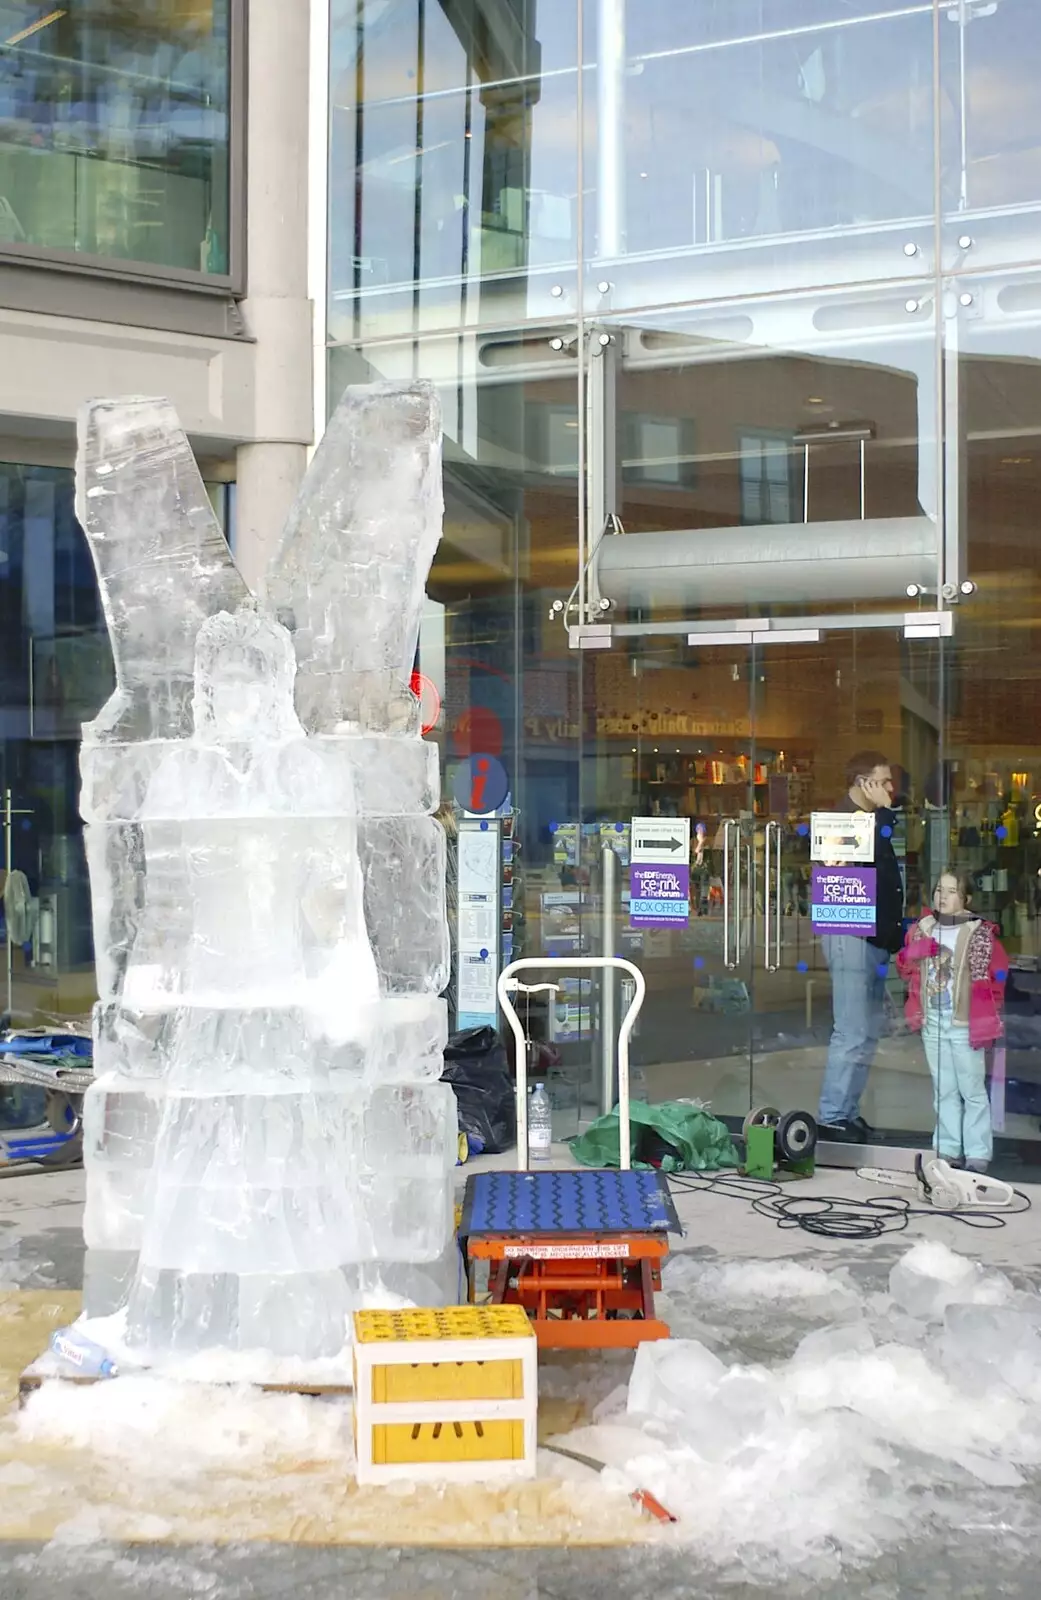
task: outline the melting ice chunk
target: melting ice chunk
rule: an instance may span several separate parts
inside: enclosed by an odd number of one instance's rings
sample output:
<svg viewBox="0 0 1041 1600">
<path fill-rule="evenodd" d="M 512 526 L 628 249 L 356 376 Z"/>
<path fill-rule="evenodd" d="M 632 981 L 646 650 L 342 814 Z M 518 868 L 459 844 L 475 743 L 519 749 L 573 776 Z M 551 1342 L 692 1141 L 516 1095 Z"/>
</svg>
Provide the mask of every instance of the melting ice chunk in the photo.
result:
<svg viewBox="0 0 1041 1600">
<path fill-rule="evenodd" d="M 913 1317 L 927 1321 L 941 1319 L 947 1306 L 957 1303 L 968 1303 L 997 1305 L 1008 1301 L 1012 1294 L 1012 1286 L 1002 1273 L 987 1271 L 979 1265 L 957 1254 L 938 1241 L 926 1240 L 916 1244 L 890 1271 L 890 1293 L 897 1306 Z"/>
<path fill-rule="evenodd" d="M 838 1359 L 869 1354 L 875 1350 L 875 1340 L 866 1322 L 853 1322 L 817 1329 L 806 1335 L 801 1341 L 792 1359 L 796 1365 L 816 1367 Z"/>
<path fill-rule="evenodd" d="M 1024 1296 L 1024 1303 L 1013 1305 L 976 1304 L 949 1304 L 944 1313 L 943 1351 L 951 1372 L 958 1377 L 1006 1385 L 1016 1392 L 1041 1398 L 1041 1300 L 1031 1303 Z"/>
</svg>

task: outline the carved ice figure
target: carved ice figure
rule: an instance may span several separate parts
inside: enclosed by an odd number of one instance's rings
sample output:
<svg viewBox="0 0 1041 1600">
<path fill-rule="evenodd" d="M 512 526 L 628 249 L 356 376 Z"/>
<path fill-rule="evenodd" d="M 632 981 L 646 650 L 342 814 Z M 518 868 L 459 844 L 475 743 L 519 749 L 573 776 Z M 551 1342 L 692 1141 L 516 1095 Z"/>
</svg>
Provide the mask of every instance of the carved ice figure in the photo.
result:
<svg viewBox="0 0 1041 1600">
<path fill-rule="evenodd" d="M 427 577 L 441 534 L 443 509 L 438 404 L 430 386 L 419 383 L 405 386 L 380 384 L 349 390 L 330 421 L 300 497 L 293 508 L 268 574 L 265 597 L 271 609 L 291 622 L 298 666 L 296 701 L 307 731 L 326 734 L 347 727 L 356 730 L 418 732 L 418 703 L 409 690 Z"/>
<path fill-rule="evenodd" d="M 321 740 L 307 740 L 293 705 L 294 656 L 290 636 L 280 625 L 248 606 L 233 616 L 221 612 L 199 628 L 191 740 L 171 744 L 149 781 L 140 811 L 146 878 L 151 869 L 171 880 L 163 902 L 182 906 L 183 922 L 140 928 L 124 979 L 123 1001 L 137 1012 L 150 1012 L 178 1004 L 204 1008 L 301 1006 L 323 1019 L 326 1033 L 357 1034 L 370 1021 L 369 1010 L 380 994 L 377 969 L 365 925 L 352 773 Z"/>
<path fill-rule="evenodd" d="M 455 1099 L 438 1080 L 447 1022 L 440 995 L 447 973 L 443 833 L 430 814 L 438 805 L 437 751 L 420 740 L 409 682 L 426 575 L 440 532 L 439 420 L 433 392 L 422 385 L 349 390 L 321 445 L 271 569 L 267 609 L 248 596 L 215 523 L 187 445 L 165 401 L 97 402 L 82 421 L 77 503 L 98 570 L 116 665 L 117 691 L 84 735 L 82 806 L 92 887 L 100 998 L 95 1017 L 95 1082 L 85 1107 L 87 1314 L 128 1307 L 127 1338 L 150 1357 L 215 1345 L 312 1357 L 340 1350 L 349 1308 L 375 1281 L 426 1297 L 454 1295 L 450 1178 L 455 1156 Z"/>
</svg>

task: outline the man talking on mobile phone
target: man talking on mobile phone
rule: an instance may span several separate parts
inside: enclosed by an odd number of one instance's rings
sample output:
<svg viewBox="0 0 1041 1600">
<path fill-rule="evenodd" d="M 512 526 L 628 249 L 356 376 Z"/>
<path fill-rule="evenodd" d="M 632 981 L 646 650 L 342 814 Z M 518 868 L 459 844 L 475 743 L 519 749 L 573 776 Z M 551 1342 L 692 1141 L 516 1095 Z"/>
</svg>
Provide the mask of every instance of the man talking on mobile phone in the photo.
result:
<svg viewBox="0 0 1041 1600">
<path fill-rule="evenodd" d="M 818 1120 L 825 1138 L 853 1141 L 868 1141 L 873 1131 L 860 1114 L 860 1102 L 883 1027 L 885 982 L 891 957 L 901 948 L 904 905 L 902 877 L 893 844 L 894 814 L 892 808 L 894 785 L 890 763 L 880 751 L 866 750 L 853 754 L 845 770 L 851 811 L 875 813 L 874 864 L 876 871 L 876 929 L 872 938 L 840 933 L 823 935 L 821 940 L 832 983 L 833 1025 L 821 1093 Z"/>
</svg>

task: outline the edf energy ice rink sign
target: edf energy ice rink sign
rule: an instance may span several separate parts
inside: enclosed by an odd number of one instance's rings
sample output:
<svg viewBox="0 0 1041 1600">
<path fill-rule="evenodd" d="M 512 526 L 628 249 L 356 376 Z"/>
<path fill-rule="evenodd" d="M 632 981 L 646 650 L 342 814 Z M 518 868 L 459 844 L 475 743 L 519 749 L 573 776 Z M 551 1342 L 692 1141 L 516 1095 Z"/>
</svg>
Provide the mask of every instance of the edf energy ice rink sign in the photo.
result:
<svg viewBox="0 0 1041 1600">
<path fill-rule="evenodd" d="M 688 923 L 690 907 L 690 818 L 640 818 L 632 818 L 630 869 L 630 923 L 633 928 L 667 928 Z"/>
<path fill-rule="evenodd" d="M 814 865 L 812 869 L 811 893 L 812 927 L 815 933 L 836 933 L 872 937 L 876 930 L 876 869 L 872 867 L 831 867 Z"/>
<path fill-rule="evenodd" d="M 813 932 L 873 937 L 876 930 L 877 893 L 876 870 L 873 865 L 876 821 L 874 813 L 822 812 L 811 815 L 811 920 Z"/>
</svg>

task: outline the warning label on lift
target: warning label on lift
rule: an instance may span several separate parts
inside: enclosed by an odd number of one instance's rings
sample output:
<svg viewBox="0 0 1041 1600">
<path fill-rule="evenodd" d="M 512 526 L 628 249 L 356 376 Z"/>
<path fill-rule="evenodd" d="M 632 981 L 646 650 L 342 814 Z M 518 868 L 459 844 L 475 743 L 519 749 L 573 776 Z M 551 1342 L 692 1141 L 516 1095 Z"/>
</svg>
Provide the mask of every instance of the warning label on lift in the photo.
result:
<svg viewBox="0 0 1041 1600">
<path fill-rule="evenodd" d="M 504 1251 L 505 1259 L 527 1259 L 538 1260 L 561 1259 L 627 1259 L 630 1253 L 629 1244 L 624 1242 L 606 1243 L 543 1244 L 506 1244 Z"/>
</svg>

